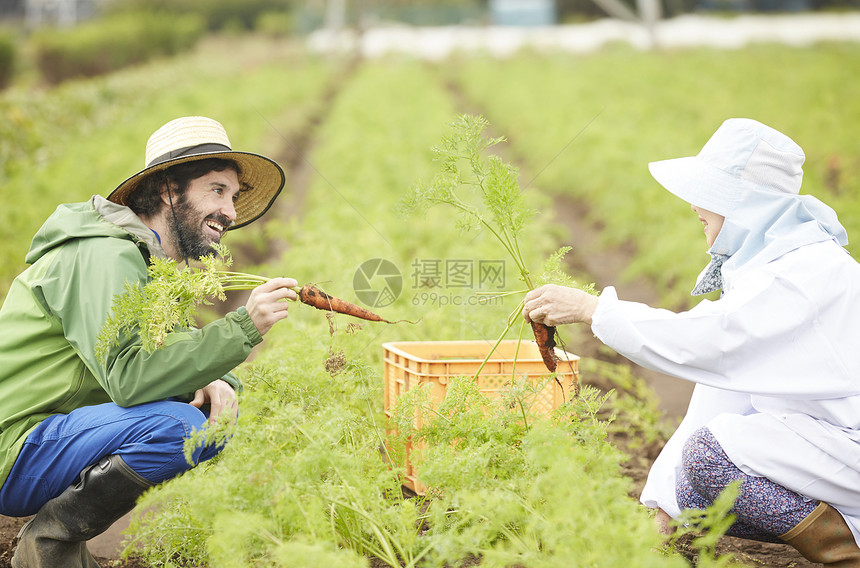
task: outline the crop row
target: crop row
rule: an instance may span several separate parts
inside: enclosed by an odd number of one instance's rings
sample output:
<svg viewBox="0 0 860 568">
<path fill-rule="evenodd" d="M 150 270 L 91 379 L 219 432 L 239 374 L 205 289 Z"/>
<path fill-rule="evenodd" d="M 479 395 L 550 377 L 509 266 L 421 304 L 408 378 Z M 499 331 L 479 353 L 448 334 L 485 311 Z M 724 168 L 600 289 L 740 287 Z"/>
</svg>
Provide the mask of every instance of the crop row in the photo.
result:
<svg viewBox="0 0 860 568">
<path fill-rule="evenodd" d="M 523 55 L 503 62 L 482 58 L 447 62 L 442 71 L 509 141 L 509 151 L 537 176 L 529 188 L 575 197 L 587 205 L 590 220 L 600 225 L 605 246 L 635 244 L 638 251 L 623 277 L 646 276 L 655 283 L 669 306 L 689 305 L 689 284 L 707 259 L 699 228 L 684 204 L 660 189 L 647 173 L 648 161 L 694 154 L 723 119 L 733 116 L 752 116 L 788 133 L 807 151 L 804 191 L 819 196 L 835 208 L 852 236 L 860 227 L 860 207 L 854 198 L 860 190 L 860 148 L 850 126 L 859 120 L 855 101 L 860 64 L 851 46 L 837 44 L 798 49 L 764 45 L 735 52 L 703 50 L 650 54 L 619 48 L 581 57 Z M 140 141 L 163 119 L 192 112 L 216 114 L 231 123 L 235 143 L 245 142 L 244 129 L 253 127 L 271 145 L 303 119 L 330 74 L 321 63 L 302 60 L 288 80 L 289 100 L 302 101 L 295 105 L 281 105 L 268 85 L 276 80 L 280 63 L 270 62 L 267 70 L 242 69 L 242 58 L 265 59 L 274 56 L 258 46 L 255 53 L 223 39 L 209 42 L 192 55 L 90 81 L 81 81 L 46 92 L 9 92 L 0 99 L 0 177 L 3 191 L 11 201 L 26 200 L 28 207 L 7 208 L 0 219 L 5 246 L 0 253 L 0 294 L 6 291 L 10 277 L 19 271 L 30 235 L 55 204 L 109 191 L 111 184 L 131 173 L 127 164 L 140 161 Z M 251 104 L 226 104 L 220 89 L 229 88 Z M 274 112 L 292 114 L 286 127 L 271 119 Z"/>
<path fill-rule="evenodd" d="M 601 226 L 602 237 L 609 247 L 633 243 L 638 250 L 624 277 L 646 276 L 657 284 L 667 305 L 686 306 L 696 273 L 709 261 L 701 229 L 688 206 L 662 189 L 648 174 L 647 162 L 696 154 L 722 121 L 731 117 L 753 117 L 793 137 L 807 153 L 803 190 L 835 207 L 850 236 L 860 234 L 860 145 L 853 126 L 860 122 L 860 108 L 855 103 L 860 87 L 860 60 L 853 45 L 824 44 L 808 48 L 762 45 L 736 51 L 696 50 L 644 53 L 621 47 L 582 57 L 525 54 L 507 62 L 471 57 L 444 66 L 444 72 L 511 142 L 512 149 L 530 170 L 541 175 L 532 184 L 551 193 L 572 196 L 588 207 L 589 220 Z"/>
<path fill-rule="evenodd" d="M 402 60 L 362 64 L 342 89 L 316 135 L 313 151 L 300 156 L 311 175 L 307 187 L 288 186 L 278 205 L 299 210 L 293 217 L 277 216 L 228 237 L 228 247 L 283 245 L 285 254 L 253 268 L 264 275 L 289 275 L 355 301 L 357 269 L 380 258 L 400 269 L 394 301 L 374 308 L 388 319 L 420 322 L 355 326 L 300 305 L 290 306 L 291 317 L 271 331 L 257 357 L 243 368 L 242 416 L 223 455 L 152 492 L 131 530 L 131 550 L 153 566 L 366 565 L 369 557 L 390 565 L 452 566 L 479 555 L 487 565 L 600 565 L 683 566 L 683 560 L 653 551 L 661 545 L 646 514 L 628 495 L 628 482 L 619 472 L 620 453 L 606 441 L 607 424 L 593 419 L 601 402 L 587 390 L 578 405 L 545 422 L 521 421 L 515 406 L 493 407 L 465 385 L 450 386 L 462 408 L 445 417 L 451 424 L 431 466 L 440 489 L 429 499 L 403 497 L 396 472 L 379 455 L 388 424 L 381 408 L 381 343 L 388 340 L 497 339 L 522 294 L 478 302 L 478 293 L 521 290 L 513 265 L 486 231 L 459 231 L 457 214 L 439 207 L 405 218 L 398 207 L 410 187 L 437 171 L 431 150 L 446 134 L 459 109 L 445 81 L 451 81 L 492 120 L 494 133 L 510 138 L 505 155 L 517 157 L 536 175 L 525 193 L 528 205 L 541 212 L 521 236 L 522 255 L 534 269 L 562 241 L 552 225 L 550 192 L 567 193 L 590 204 L 592 219 L 604 225 L 606 245 L 635 242 L 640 256 L 629 272 L 654 277 L 671 301 L 682 303 L 683 285 L 700 266 L 678 268 L 679 259 L 696 259 L 704 247 L 694 217 L 647 177 L 646 161 L 695 153 L 720 120 L 731 115 L 752 115 L 792 133 L 809 152 L 807 190 L 835 200 L 849 230 L 860 222 L 849 201 L 857 189 L 856 144 L 840 121 L 856 121 L 843 72 L 857 63 L 838 45 L 789 52 L 818 87 L 753 70 L 777 62 L 783 51 L 764 48 L 736 54 L 697 51 L 654 56 L 621 50 L 578 59 L 525 55 L 504 63 L 482 59 L 453 61 L 438 69 Z M 6 95 L 0 108 L 17 125 L 8 134 L 22 143 L 3 146 L 3 190 L 10 206 L 2 212 L 4 287 L 21 267 L 29 238 L 55 204 L 107 193 L 142 159 L 144 138 L 161 123 L 183 114 L 207 114 L 224 122 L 236 148 L 256 149 L 281 159 L 297 151 L 290 142 L 322 102 L 322 93 L 339 79 L 340 63 L 297 58 L 263 44 L 206 43 L 192 55 L 91 81 L 78 82 L 38 95 Z M 501 282 L 479 280 L 480 263 L 495 263 L 503 269 Z M 807 144 L 816 124 L 830 134 Z M 807 114 L 775 110 L 805 103 Z M 836 156 L 840 177 L 831 181 L 832 157 Z M 823 108 L 840 108 L 838 121 Z"/>
<path fill-rule="evenodd" d="M 319 283 L 333 294 L 349 298 L 355 270 L 367 260 L 385 258 L 400 268 L 404 285 L 396 302 L 377 308 L 386 318 L 420 320 L 420 324 L 365 324 L 358 332 L 340 318 L 328 323 L 321 313 L 300 305 L 291 306 L 291 318 L 267 334 L 266 349 L 243 371 L 242 417 L 219 461 L 206 464 L 150 495 L 147 503 L 160 513 L 137 518 L 132 528 L 138 553 L 153 567 L 204 559 L 212 566 L 366 566 L 369 558 L 393 566 L 444 566 L 481 556 L 488 565 L 562 565 L 575 556 L 585 565 L 683 566 L 682 559 L 652 552 L 660 544 L 647 515 L 627 495 L 627 481 L 619 474 L 619 454 L 606 442 L 604 425 L 589 419 L 593 410 L 578 405 L 576 420 L 568 413 L 554 422 L 524 424 L 515 405 L 484 411 L 485 402 L 468 389 L 450 396 L 471 410 L 449 415 L 452 452 L 434 455 L 432 484 L 444 483 L 431 499 L 403 497 L 396 472 L 383 461 L 379 450 L 388 425 L 381 411 L 381 342 L 388 340 L 495 339 L 519 298 L 488 305 L 422 303 L 423 283 L 414 274 L 431 261 L 504 260 L 504 254 L 484 232 L 458 233 L 453 212 L 431 208 L 424 217 L 403 218 L 396 208 L 409 187 L 434 173 L 431 149 L 445 134 L 456 113 L 452 99 L 433 72 L 414 62 L 365 63 L 342 91 L 318 134 L 318 145 L 306 158 L 314 170 L 300 218 L 268 222 L 266 231 L 290 243 L 284 256 L 258 269 Z M 551 244 L 537 225 L 528 229 L 523 256 L 539 260 Z M 444 282 L 432 292 L 466 298 L 478 290 L 447 287 Z M 505 290 L 521 287 L 511 268 Z"/>
<path fill-rule="evenodd" d="M 431 304 L 420 284 L 424 267 L 434 261 L 504 259 L 504 254 L 482 232 L 459 234 L 452 211 L 430 210 L 424 218 L 402 218 L 395 207 L 410 186 L 434 172 L 429 148 L 437 143 L 457 109 L 438 72 L 451 79 L 493 120 L 495 133 L 508 136 L 512 152 L 539 175 L 526 194 L 536 209 L 550 209 L 544 190 L 568 193 L 592 205 L 593 220 L 604 224 L 607 245 L 635 242 L 642 258 L 630 270 L 656 278 L 670 300 L 681 304 L 686 293 L 672 285 L 693 275 L 699 266 L 679 268 L 679 259 L 693 259 L 704 250 L 694 217 L 647 177 L 646 161 L 695 153 L 724 117 L 751 115 L 794 134 L 809 151 L 807 190 L 832 199 L 857 191 L 853 166 L 847 158 L 838 188 L 828 187 L 821 172 L 822 155 L 850 156 L 854 143 L 815 98 L 823 93 L 851 118 L 850 89 L 838 85 L 833 73 L 854 61 L 839 45 L 789 52 L 819 84 L 804 96 L 787 76 L 754 74 L 783 53 L 767 47 L 738 54 L 694 52 L 650 56 L 628 52 L 612 52 L 580 60 L 526 55 L 504 63 L 481 59 L 456 61 L 439 72 L 406 61 L 364 65 L 340 94 L 308 160 L 314 173 L 299 219 L 269 223 L 265 231 L 290 243 L 285 255 L 260 269 L 320 283 L 335 295 L 350 297 L 353 274 L 364 261 L 383 257 L 400 267 L 404 284 L 398 300 L 383 309 L 389 319 L 420 319 L 420 325 L 366 326 L 357 332 L 297 305 L 291 318 L 267 337 L 268 346 L 244 372 L 243 417 L 224 455 L 150 496 L 150 503 L 179 502 L 169 513 L 138 519 L 133 530 L 147 559 L 206 558 L 214 566 L 313 564 L 364 565 L 368 556 L 392 565 L 452 565 L 479 554 L 488 565 L 560 565 L 575 557 L 581 565 L 676 565 L 678 558 L 657 554 L 649 518 L 627 495 L 628 487 L 618 471 L 619 457 L 585 407 L 577 409 L 584 421 L 532 425 L 530 430 L 502 411 L 491 419 L 466 412 L 447 417 L 457 452 L 434 452 L 433 471 L 443 486 L 430 500 L 402 498 L 396 477 L 378 455 L 387 424 L 381 412 L 380 342 L 395 339 L 495 339 L 517 299 L 484 306 Z M 526 258 L 540 259 L 556 244 L 547 217 L 540 217 L 524 238 Z M 815 120 L 828 125 L 829 136 L 807 144 Z M 808 115 L 802 120 L 787 110 L 805 100 Z M 466 406 L 484 404 L 468 392 L 459 393 Z M 507 289 L 520 287 L 512 270 L 507 270 Z M 715 75 L 703 80 L 693 69 L 711 68 Z M 431 292 L 462 297 L 462 292 L 443 288 Z M 849 207 L 843 214 L 847 226 L 856 223 Z"/>
</svg>

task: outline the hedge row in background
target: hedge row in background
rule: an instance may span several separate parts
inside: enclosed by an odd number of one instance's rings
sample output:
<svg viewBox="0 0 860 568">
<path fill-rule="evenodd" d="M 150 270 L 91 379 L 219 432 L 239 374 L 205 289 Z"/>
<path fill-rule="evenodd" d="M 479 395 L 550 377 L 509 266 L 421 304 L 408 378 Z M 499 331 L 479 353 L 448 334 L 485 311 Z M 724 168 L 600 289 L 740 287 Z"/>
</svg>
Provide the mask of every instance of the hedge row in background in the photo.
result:
<svg viewBox="0 0 860 568">
<path fill-rule="evenodd" d="M 153 131 L 172 118 L 194 114 L 211 117 L 223 123 L 235 148 L 246 148 L 276 157 L 285 141 L 295 142 L 308 117 L 313 115 L 330 83 L 343 64 L 333 59 L 320 60 L 307 58 L 262 38 L 224 38 L 213 41 L 202 40 L 197 48 L 179 56 L 137 66 L 89 80 L 70 81 L 52 89 L 10 89 L 0 95 L 0 197 L 10 206 L 0 210 L 0 300 L 4 296 L 13 277 L 26 267 L 24 258 L 34 233 L 59 203 L 84 201 L 94 194 L 107 195 L 118 183 L 142 167 L 146 140 Z M 231 231 L 231 246 L 257 236 L 260 225 L 254 224 L 242 231 Z M 213 96 L 211 85 L 228 86 Z M 284 69 L 289 69 L 289 81 L 284 80 Z"/>
<path fill-rule="evenodd" d="M 125 13 L 85 24 L 72 29 L 61 31 L 54 29 L 44 30 L 34 35 L 33 40 L 38 68 L 47 82 L 55 84 L 74 77 L 90 77 L 103 74 L 159 56 L 172 55 L 191 48 L 203 34 L 205 30 L 203 21 L 200 17 L 189 14 L 182 16 L 151 13 Z"/>
<path fill-rule="evenodd" d="M 0 89 L 6 88 L 11 81 L 13 75 L 15 60 L 15 43 L 13 38 L 9 35 L 0 33 Z"/>
<path fill-rule="evenodd" d="M 212 31 L 221 30 L 255 30 L 261 15 L 274 12 L 286 13 L 291 2 L 283 0 L 115 0 L 106 6 L 108 13 L 118 13 L 151 11 L 181 15 L 192 14 L 202 18 L 207 29 Z"/>
</svg>

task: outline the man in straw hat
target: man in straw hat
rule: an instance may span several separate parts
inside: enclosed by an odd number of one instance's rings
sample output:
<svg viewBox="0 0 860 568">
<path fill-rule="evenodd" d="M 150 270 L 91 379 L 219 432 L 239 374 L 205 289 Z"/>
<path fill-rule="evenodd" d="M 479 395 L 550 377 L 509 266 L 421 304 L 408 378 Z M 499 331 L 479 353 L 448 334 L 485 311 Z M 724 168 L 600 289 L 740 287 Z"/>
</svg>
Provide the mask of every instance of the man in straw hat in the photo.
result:
<svg viewBox="0 0 860 568">
<path fill-rule="evenodd" d="M 169 122 L 154 133 L 146 145 L 145 168 L 119 185 L 107 199 L 95 195 L 89 202 L 61 205 L 36 234 L 26 259 L 31 266 L 14 280 L 0 314 L 0 447 L 0 513 L 10 516 L 35 516 L 22 528 L 12 563 L 15 568 L 98 566 L 85 544 L 129 511 L 144 490 L 191 468 L 183 452 L 184 440 L 198 427 L 220 415 L 236 416 L 238 380 L 230 371 L 244 360 L 276 321 L 288 317 L 286 299 L 295 299 L 296 280 L 278 277 L 252 291 L 246 305 L 199 330 L 178 333 L 170 343 L 152 354 L 142 350 L 138 337 L 125 338 L 111 350 L 104 365 L 93 352 L 97 336 L 126 282 L 146 282 L 150 257 L 183 260 L 209 254 L 225 232 L 252 223 L 270 207 L 284 185 L 284 172 L 270 158 L 232 150 L 222 124 L 204 117 L 186 117 Z M 218 454 L 220 446 L 201 446 L 191 455 L 194 464 Z"/>
<path fill-rule="evenodd" d="M 728 119 L 696 156 L 650 163 L 650 172 L 667 190 L 689 203 L 703 225 L 711 261 L 698 278 L 693 295 L 722 290 L 719 300 L 704 300 L 687 312 L 676 313 L 618 299 L 614 287 L 606 287 L 598 298 L 574 289 L 548 285 L 526 294 L 523 318 L 551 325 L 586 322 L 602 342 L 640 365 L 696 383 L 687 414 L 652 467 L 640 500 L 655 509 L 664 527 L 684 509 L 705 509 L 733 480 L 742 483 L 732 511 L 737 517 L 729 535 L 762 541 L 790 543 L 808 560 L 831 566 L 860 566 L 860 348 L 860 267 L 844 249 L 848 239 L 833 210 L 812 196 L 799 194 L 804 156 L 801 148 L 784 134 L 751 119 Z"/>
</svg>

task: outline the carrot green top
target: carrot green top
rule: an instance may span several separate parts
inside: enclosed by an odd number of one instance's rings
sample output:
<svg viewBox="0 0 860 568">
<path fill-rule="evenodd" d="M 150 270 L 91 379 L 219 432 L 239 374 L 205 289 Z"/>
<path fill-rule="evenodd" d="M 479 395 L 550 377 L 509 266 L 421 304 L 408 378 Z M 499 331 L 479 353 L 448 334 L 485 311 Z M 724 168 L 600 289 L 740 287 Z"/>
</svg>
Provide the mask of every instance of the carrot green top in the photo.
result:
<svg viewBox="0 0 860 568">
<path fill-rule="evenodd" d="M 105 364 L 100 363 L 94 352 L 95 341 L 112 307 L 114 296 L 123 292 L 125 281 L 146 281 L 148 257 L 164 254 L 147 228 L 130 210 L 95 196 L 90 202 L 61 205 L 36 234 L 26 261 L 32 265 L 15 279 L 0 312 L 0 456 L 0 482 L 4 482 L 29 431 L 51 414 L 68 413 L 77 408 L 111 401 L 121 406 L 131 406 L 172 397 L 185 397 L 219 377 L 240 388 L 237 378 L 231 372 L 262 339 L 244 307 L 202 328 L 173 334 L 170 344 L 152 354 L 141 349 L 138 337 L 124 337 L 111 350 Z"/>
</svg>

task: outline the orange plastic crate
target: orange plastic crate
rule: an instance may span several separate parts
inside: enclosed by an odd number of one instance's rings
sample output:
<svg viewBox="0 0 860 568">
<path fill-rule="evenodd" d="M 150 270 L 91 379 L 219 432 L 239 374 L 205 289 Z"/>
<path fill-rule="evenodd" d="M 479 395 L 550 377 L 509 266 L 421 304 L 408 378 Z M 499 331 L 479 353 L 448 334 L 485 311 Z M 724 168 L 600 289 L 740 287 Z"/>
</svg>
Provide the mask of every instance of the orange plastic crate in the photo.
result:
<svg viewBox="0 0 860 568">
<path fill-rule="evenodd" d="M 474 375 L 493 346 L 493 342 L 483 341 L 407 341 L 384 343 L 384 411 L 389 418 L 402 393 L 429 383 L 431 403 L 436 405 L 444 399 L 448 382 L 453 377 Z M 521 341 L 517 352 L 517 340 L 506 340 L 499 344 L 477 378 L 480 393 L 493 398 L 509 388 L 513 371 L 519 377 L 525 377 L 543 386 L 529 411 L 534 417 L 547 414 L 575 396 L 578 380 L 578 356 L 557 348 L 556 355 L 559 360 L 555 380 L 547 380 L 549 375 L 536 344 L 532 341 Z M 403 485 L 421 495 L 427 489 L 418 479 L 409 457 L 411 448 L 407 448 L 407 460 Z M 420 414 L 416 419 L 416 428 L 421 426 Z M 515 369 L 513 358 L 517 355 Z"/>
</svg>

